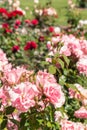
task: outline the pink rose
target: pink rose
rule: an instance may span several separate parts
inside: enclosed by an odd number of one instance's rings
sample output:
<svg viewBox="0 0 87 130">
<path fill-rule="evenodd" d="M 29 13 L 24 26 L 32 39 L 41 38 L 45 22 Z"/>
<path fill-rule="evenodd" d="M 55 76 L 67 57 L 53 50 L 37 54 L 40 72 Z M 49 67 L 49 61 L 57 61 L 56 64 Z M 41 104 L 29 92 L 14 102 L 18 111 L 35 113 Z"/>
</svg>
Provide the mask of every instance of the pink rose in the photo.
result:
<svg viewBox="0 0 87 130">
<path fill-rule="evenodd" d="M 85 129 L 84 125 L 78 122 L 77 123 L 70 121 L 66 120 L 62 120 L 61 125 L 61 130 L 85 130 Z"/>
<path fill-rule="evenodd" d="M 82 50 L 84 55 L 87 55 L 87 40 L 81 40 L 79 41 L 81 46 L 81 50 Z"/>
<path fill-rule="evenodd" d="M 6 64 L 7 65 L 8 64 L 8 60 L 5 53 L 0 49 L 0 71 L 3 71 Z"/>
<path fill-rule="evenodd" d="M 44 88 L 44 93 L 49 100 L 55 107 L 55 108 L 60 107 L 64 104 L 65 100 L 65 98 L 64 93 L 63 93 L 61 88 L 62 88 L 59 84 L 50 82 L 46 81 L 48 82 L 45 82 L 44 86 L 43 90 Z"/>
<path fill-rule="evenodd" d="M 4 90 L 3 91 L 3 87 L 1 87 L 0 90 L 0 99 L 2 103 L 2 104 L 4 107 L 7 103 L 7 97 Z"/>
<path fill-rule="evenodd" d="M 42 72 L 44 71 L 40 71 L 37 73 L 36 80 L 36 85 L 39 86 L 39 85 L 43 86 L 45 83 L 47 81 L 51 83 L 56 83 L 56 79 L 55 78 L 52 74 L 45 72 L 47 71 Z"/>
<path fill-rule="evenodd" d="M 61 46 L 60 53 L 60 54 L 64 54 L 66 56 L 71 56 L 71 52 L 69 48 L 65 45 L 62 47 Z"/>
<path fill-rule="evenodd" d="M 16 84 L 20 82 L 20 79 L 23 73 L 27 72 L 27 70 L 21 67 L 16 68 L 15 70 L 15 68 L 4 72 L 3 82 L 6 81 L 11 85 Z"/>
<path fill-rule="evenodd" d="M 79 73 L 84 74 L 87 76 L 87 55 L 83 56 L 82 59 L 81 57 L 77 63 L 77 68 L 79 72 Z"/>
<path fill-rule="evenodd" d="M 87 118 L 87 109 L 85 107 L 81 107 L 79 110 L 75 111 L 74 116 L 78 118 L 85 118 L 83 119 Z"/>
<path fill-rule="evenodd" d="M 33 84 L 29 82 L 24 82 L 20 84 L 15 86 L 14 88 L 9 90 L 8 92 L 11 102 L 12 102 L 12 106 L 16 107 L 17 109 L 23 112 L 29 111 L 27 110 L 31 107 L 34 107 L 35 105 L 35 97 L 37 97 L 39 93 L 38 89 L 37 89 L 36 85 Z"/>
</svg>

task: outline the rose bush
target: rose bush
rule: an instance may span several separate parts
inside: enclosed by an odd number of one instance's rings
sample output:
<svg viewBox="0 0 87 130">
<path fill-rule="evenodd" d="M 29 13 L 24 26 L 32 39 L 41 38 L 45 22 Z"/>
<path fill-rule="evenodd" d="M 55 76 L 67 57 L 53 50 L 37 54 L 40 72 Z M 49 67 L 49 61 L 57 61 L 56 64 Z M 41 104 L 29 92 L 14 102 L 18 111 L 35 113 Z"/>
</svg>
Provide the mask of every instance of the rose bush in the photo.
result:
<svg viewBox="0 0 87 130">
<path fill-rule="evenodd" d="M 20 8 L 20 2 L 16 1 L 7 1 L 7 4 L 6 2 L 2 2 L 7 6 L 3 6 L 3 8 L 0 8 L 1 11 L 0 15 L 1 20 L 2 19 L 0 24 L 1 26 L 0 36 L 1 35 L 0 41 L 1 49 L 3 49 L 6 53 L 9 61 L 13 63 L 14 65 L 29 64 L 29 69 L 32 69 L 37 68 L 38 71 L 40 69 L 38 68 L 44 69 L 44 66 L 41 64 L 40 63 L 41 60 L 44 61 L 46 56 L 48 52 L 48 50 L 46 46 L 48 39 L 50 39 L 51 35 L 53 35 L 52 28 L 55 33 L 58 32 L 60 32 L 60 28 L 56 27 L 54 27 L 55 23 L 55 18 L 57 17 L 57 13 L 55 9 L 52 7 L 50 2 L 47 2 L 46 5 L 40 7 L 38 2 L 34 3 L 36 4 L 34 8 L 33 9 L 33 14 L 32 19 L 30 18 L 26 18 L 26 16 L 23 10 L 21 9 Z M 42 14 L 40 16 L 37 10 L 41 10 L 42 12 Z M 54 21 L 53 19 L 54 17 Z"/>
<path fill-rule="evenodd" d="M 54 118 L 51 112 L 56 110 L 57 108 L 61 108 L 63 105 L 65 101 L 65 97 L 62 89 L 63 89 L 61 85 L 58 84 L 54 76 L 44 71 L 40 71 L 36 74 L 34 73 L 36 72 L 27 70 L 26 68 L 20 67 L 13 68 L 8 62 L 8 61 L 5 54 L 4 54 L 2 50 L 0 50 L 1 59 L 0 57 L 1 62 L 0 67 L 1 65 L 1 75 L 0 79 L 1 81 L 1 85 L 0 92 L 2 93 L 0 96 L 1 102 L 0 111 L 1 115 L 0 120 L 1 118 L 1 123 L 0 128 L 3 129 L 16 129 L 14 130 L 21 129 L 26 129 L 30 128 L 30 129 L 34 128 L 34 129 L 42 127 L 42 128 L 47 127 L 49 128 L 49 125 L 45 124 L 46 122 L 51 123 L 51 118 L 55 119 Z M 54 121 L 53 124 L 52 128 L 54 127 L 55 129 L 56 125 Z M 31 126 L 33 125 L 34 122 L 35 124 L 35 126 Z M 3 61 L 2 59 L 4 58 L 5 60 Z M 50 112 L 48 116 L 48 114 L 49 110 Z M 31 121 L 32 119 L 32 123 L 29 123 Z M 24 124 L 22 124 L 20 123 L 24 122 Z M 28 123 L 27 126 L 26 127 L 26 123 Z M 10 67 L 6 67 L 9 66 L 10 65 Z M 43 114 L 43 119 L 42 117 Z"/>
<path fill-rule="evenodd" d="M 79 69 L 78 68 L 79 58 L 80 60 L 85 57 L 84 56 L 86 57 L 86 48 L 83 47 L 82 44 L 86 45 L 86 40 L 78 39 L 73 36 L 61 35 L 59 35 L 58 41 L 59 41 L 58 45 L 54 46 L 53 41 L 50 45 L 50 50 L 49 51 L 53 51 L 50 56 L 51 60 L 51 64 L 47 63 L 47 68 L 50 73 L 47 72 L 47 70 L 41 71 L 40 69 L 36 74 L 35 71 L 27 70 L 25 66 L 22 66 L 14 67 L 9 63 L 5 53 L 1 50 L 0 51 L 0 85 L 0 91 L 1 93 L 0 98 L 1 102 L 0 109 L 0 128 L 8 130 L 12 129 L 16 130 L 29 129 L 58 129 L 62 130 L 67 129 L 72 130 L 87 129 L 86 121 L 87 117 L 87 112 L 86 108 L 87 102 L 87 90 L 86 86 L 87 82 L 86 72 Z M 62 48 L 65 46 L 69 51 L 68 56 Z M 83 67 L 81 67 L 86 69 L 83 61 Z M 55 50 L 56 47 L 56 52 L 52 50 Z M 77 51 L 77 47 L 78 49 L 78 54 Z M 74 49 L 72 48 L 75 47 Z"/>
</svg>

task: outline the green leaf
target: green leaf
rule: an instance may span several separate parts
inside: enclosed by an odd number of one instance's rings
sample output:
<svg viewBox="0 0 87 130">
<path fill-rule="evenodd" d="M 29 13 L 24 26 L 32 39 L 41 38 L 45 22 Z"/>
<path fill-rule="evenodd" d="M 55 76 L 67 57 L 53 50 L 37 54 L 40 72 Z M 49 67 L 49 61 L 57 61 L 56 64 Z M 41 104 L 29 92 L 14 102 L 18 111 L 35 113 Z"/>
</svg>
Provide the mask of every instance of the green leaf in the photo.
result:
<svg viewBox="0 0 87 130">
<path fill-rule="evenodd" d="M 1 124 L 1 130 L 2 130 L 6 127 L 7 123 L 7 120 L 3 120 L 3 122 Z"/>
<path fill-rule="evenodd" d="M 25 125 L 26 119 L 27 118 L 23 117 L 20 122 L 20 125 L 21 127 Z"/>
<path fill-rule="evenodd" d="M 49 65 L 49 62 L 43 61 L 42 60 L 41 65 L 45 66 L 43 65 Z"/>
<path fill-rule="evenodd" d="M 67 76 L 69 73 L 69 69 L 64 69 L 63 71 L 65 76 Z"/>
<path fill-rule="evenodd" d="M 64 68 L 64 63 L 60 58 L 56 61 L 61 65 L 62 69 Z"/>
<path fill-rule="evenodd" d="M 5 114 L 6 112 L 6 115 L 12 114 L 14 112 L 15 108 L 11 106 L 8 106 L 6 109 Z"/>
<path fill-rule="evenodd" d="M 50 65 L 49 68 L 49 73 L 54 74 L 56 73 L 56 67 L 52 65 Z"/>
<path fill-rule="evenodd" d="M 70 62 L 70 60 L 66 57 L 68 56 L 63 55 L 64 61 L 65 61 L 68 66 Z"/>
<path fill-rule="evenodd" d="M 14 119 L 10 119 L 11 121 L 12 122 L 17 125 L 19 125 L 19 122 L 18 121 Z"/>
<path fill-rule="evenodd" d="M 66 80 L 66 78 L 63 74 L 59 79 L 59 83 L 60 85 L 64 85 Z"/>
<path fill-rule="evenodd" d="M 47 127 L 51 128 L 52 126 L 51 122 L 47 122 Z"/>
<path fill-rule="evenodd" d="M 77 91 L 77 87 L 76 89 L 75 85 L 71 84 L 67 84 L 65 85 L 69 88 L 73 88 L 72 89 Z"/>
</svg>

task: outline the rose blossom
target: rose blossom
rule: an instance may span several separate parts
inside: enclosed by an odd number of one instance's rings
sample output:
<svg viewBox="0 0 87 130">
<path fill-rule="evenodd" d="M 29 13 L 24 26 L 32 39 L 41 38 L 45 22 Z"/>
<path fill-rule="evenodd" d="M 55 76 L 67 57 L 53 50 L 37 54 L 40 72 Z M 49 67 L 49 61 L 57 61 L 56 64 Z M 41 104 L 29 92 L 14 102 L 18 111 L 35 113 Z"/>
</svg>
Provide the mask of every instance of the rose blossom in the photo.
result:
<svg viewBox="0 0 87 130">
<path fill-rule="evenodd" d="M 60 54 L 65 54 L 63 55 L 70 56 L 71 54 L 71 52 L 68 47 L 64 45 L 65 46 L 61 47 L 60 52 Z"/>
<path fill-rule="evenodd" d="M 87 55 L 87 40 L 80 40 L 79 43 L 80 41 L 81 49 L 84 55 Z"/>
<path fill-rule="evenodd" d="M 39 24 L 37 23 L 39 23 L 37 19 L 33 19 L 31 22 L 33 26 L 34 25 L 35 26 Z"/>
<path fill-rule="evenodd" d="M 9 5 L 13 4 L 12 3 L 12 0 L 8 0 Z"/>
<path fill-rule="evenodd" d="M 24 48 L 25 51 L 29 50 L 36 49 L 38 45 L 37 44 L 37 43 L 33 41 L 29 41 L 29 43 L 28 41 L 24 47 Z"/>
<path fill-rule="evenodd" d="M 51 7 L 49 8 L 45 8 L 43 11 L 43 15 L 52 16 L 53 16 L 57 17 L 57 13 L 55 9 Z"/>
<path fill-rule="evenodd" d="M 12 52 L 15 53 L 21 48 L 17 45 L 14 45 L 12 48 Z"/>
<path fill-rule="evenodd" d="M 34 3 L 38 4 L 39 2 L 39 0 L 34 0 Z"/>
<path fill-rule="evenodd" d="M 47 81 L 48 82 L 45 82 L 44 86 L 43 90 L 44 88 L 44 93 L 49 100 L 55 107 L 55 108 L 60 107 L 64 104 L 65 100 L 65 98 L 64 93 L 63 93 L 61 88 L 62 88 L 59 84 L 55 83 L 51 83 Z"/>
<path fill-rule="evenodd" d="M 51 83 L 56 83 L 56 79 L 55 79 L 54 75 L 51 74 L 46 72 L 47 71 L 42 72 L 44 71 L 38 71 L 36 78 L 36 85 L 39 86 L 41 85 L 42 86 L 46 83 L 44 82 L 48 82 L 47 81 Z"/>
<path fill-rule="evenodd" d="M 28 110 L 29 108 L 35 106 L 35 97 L 37 97 L 39 93 L 39 91 L 37 89 L 36 85 L 33 84 L 29 82 L 22 82 L 24 83 L 19 83 L 21 84 L 17 85 L 12 89 L 11 89 L 8 91 L 10 99 L 12 103 L 12 106 L 16 107 L 17 109 L 23 112 L 29 111 Z"/>
<path fill-rule="evenodd" d="M 61 123 L 61 130 L 85 130 L 85 126 L 79 122 L 76 123 L 71 121 L 66 120 L 62 120 Z"/>
<path fill-rule="evenodd" d="M 7 124 L 6 128 L 7 126 L 7 130 L 18 130 L 18 128 L 17 124 L 13 123 L 10 119 L 13 119 L 19 122 L 20 121 L 19 114 L 21 114 L 17 111 L 14 111 L 12 114 L 8 115 L 9 120 L 8 120 Z"/>
<path fill-rule="evenodd" d="M 77 68 L 79 72 L 79 73 L 84 74 L 87 76 L 87 55 L 85 56 L 82 57 L 82 59 L 81 57 L 77 63 Z"/>
<path fill-rule="evenodd" d="M 7 29 L 9 28 L 9 24 L 7 23 L 3 23 L 2 26 L 2 28 Z"/>
<path fill-rule="evenodd" d="M 50 50 L 52 49 L 51 42 L 52 41 L 48 41 L 47 44 L 47 49 Z"/>
<path fill-rule="evenodd" d="M 6 64 L 7 65 L 8 64 L 8 60 L 5 53 L 0 49 L 0 71 L 3 71 Z"/>
<path fill-rule="evenodd" d="M 82 97 L 81 96 L 82 100 L 87 98 L 87 89 L 86 89 L 79 84 L 77 82 L 75 85 L 78 91 Z"/>
<path fill-rule="evenodd" d="M 74 116 L 78 118 L 85 118 L 83 119 L 87 118 L 87 109 L 85 107 L 81 107 L 79 110 L 75 111 Z"/>
<path fill-rule="evenodd" d="M 4 72 L 4 77 L 2 78 L 3 82 L 5 81 L 9 82 L 7 83 L 11 85 L 16 84 L 20 82 L 20 79 L 23 73 L 27 72 L 27 70 L 22 67 L 17 67 L 19 68 L 14 68 L 10 70 Z"/>
<path fill-rule="evenodd" d="M 17 19 L 15 22 L 14 28 L 16 29 L 21 25 L 21 21 Z"/>
<path fill-rule="evenodd" d="M 40 17 L 43 13 L 43 10 L 41 9 L 35 9 L 35 13 L 39 15 Z"/>
<path fill-rule="evenodd" d="M 0 8 L 0 15 L 1 13 L 3 17 L 7 18 L 8 16 L 8 11 L 4 8 Z"/>
<path fill-rule="evenodd" d="M 52 32 L 50 33 L 54 32 L 54 28 L 55 27 L 51 26 L 48 28 L 49 32 Z"/>
<path fill-rule="evenodd" d="M 73 88 L 69 88 L 69 94 L 70 98 L 82 99 L 81 98 L 81 96 L 79 92 L 78 93 L 78 89 L 77 91 L 72 89 Z"/>
<path fill-rule="evenodd" d="M 32 22 L 28 19 L 27 18 L 24 22 L 28 25 L 32 24 L 30 23 Z"/>
<path fill-rule="evenodd" d="M 54 45 L 58 43 L 59 41 L 60 43 L 60 37 L 58 36 L 56 37 L 52 37 L 51 40 L 53 44 Z"/>
<path fill-rule="evenodd" d="M 7 104 L 7 97 L 4 90 L 3 91 L 3 87 L 1 87 L 0 90 L 0 100 L 4 106 Z"/>
<path fill-rule="evenodd" d="M 54 32 L 55 34 L 59 34 L 61 32 L 61 28 L 59 27 L 54 27 Z"/>
<path fill-rule="evenodd" d="M 41 42 L 44 42 L 45 39 L 44 36 L 40 36 L 38 40 Z"/>
<path fill-rule="evenodd" d="M 54 117 L 55 119 L 55 121 L 59 121 L 63 118 L 64 119 L 68 119 L 68 115 L 67 117 L 66 113 L 62 113 L 61 111 L 55 111 Z"/>
</svg>

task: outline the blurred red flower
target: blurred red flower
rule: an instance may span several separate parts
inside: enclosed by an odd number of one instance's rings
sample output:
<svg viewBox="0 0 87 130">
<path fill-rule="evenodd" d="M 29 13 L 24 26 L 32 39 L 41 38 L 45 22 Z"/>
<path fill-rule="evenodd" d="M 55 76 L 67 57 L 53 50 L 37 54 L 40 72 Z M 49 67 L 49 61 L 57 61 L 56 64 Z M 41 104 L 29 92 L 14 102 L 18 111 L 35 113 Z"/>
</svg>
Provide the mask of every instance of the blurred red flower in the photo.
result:
<svg viewBox="0 0 87 130">
<path fill-rule="evenodd" d="M 30 50 L 38 48 L 37 47 L 37 43 L 33 41 L 28 41 L 30 42 L 27 42 L 24 48 L 24 50 L 29 50 L 30 48 Z"/>
<path fill-rule="evenodd" d="M 27 24 L 31 24 L 31 21 L 28 19 L 27 18 L 24 22 Z"/>
<path fill-rule="evenodd" d="M 9 28 L 9 24 L 8 23 L 4 23 L 3 22 L 2 27 L 5 29 Z"/>
<path fill-rule="evenodd" d="M 0 8 L 0 14 L 5 15 L 3 16 L 8 16 L 8 11 L 4 8 Z"/>
<path fill-rule="evenodd" d="M 23 12 L 19 10 L 15 10 L 13 11 L 8 13 L 8 18 L 12 18 L 18 16 L 18 15 L 21 16 L 23 15 Z"/>
<path fill-rule="evenodd" d="M 51 26 L 48 28 L 49 32 L 52 32 L 50 33 L 54 32 L 54 27 Z"/>
<path fill-rule="evenodd" d="M 45 39 L 44 36 L 40 36 L 39 39 L 40 42 L 44 42 Z"/>
<path fill-rule="evenodd" d="M 12 52 L 15 53 L 16 52 L 21 48 L 17 45 L 14 45 L 12 48 Z"/>
<path fill-rule="evenodd" d="M 31 22 L 31 24 L 35 26 L 39 23 L 37 19 L 33 19 Z"/>
<path fill-rule="evenodd" d="M 16 20 L 15 23 L 14 28 L 16 29 L 21 25 L 21 21 L 20 20 Z"/>
</svg>

